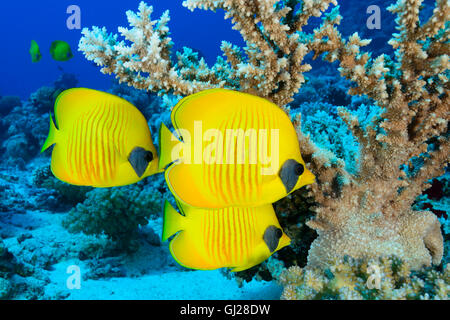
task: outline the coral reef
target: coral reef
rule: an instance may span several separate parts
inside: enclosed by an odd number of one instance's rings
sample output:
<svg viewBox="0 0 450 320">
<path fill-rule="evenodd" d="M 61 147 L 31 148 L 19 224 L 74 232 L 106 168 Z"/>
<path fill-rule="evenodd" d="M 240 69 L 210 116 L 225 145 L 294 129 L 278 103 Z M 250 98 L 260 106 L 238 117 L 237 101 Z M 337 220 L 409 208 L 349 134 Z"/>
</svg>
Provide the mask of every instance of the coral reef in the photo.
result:
<svg viewBox="0 0 450 320">
<path fill-rule="evenodd" d="M 37 299 L 42 298 L 44 294 L 44 290 L 43 288 L 47 279 L 37 270 L 31 265 L 18 260 L 6 247 L 2 240 L 0 238 L 0 300 L 16 298 L 27 299 Z"/>
<path fill-rule="evenodd" d="M 311 16 L 319 17 L 331 3 L 336 4 L 336 0 L 305 1 L 301 10 L 294 10 L 297 1 L 246 1 L 226 0 L 216 1 L 191 0 L 182 2 L 184 6 L 192 10 L 196 8 L 215 10 L 223 8 L 226 12 L 226 18 L 232 18 L 234 28 L 238 30 L 248 45 L 243 49 L 224 41 L 221 47 L 226 59 L 219 57 L 213 67 L 208 67 L 205 61 L 188 48 L 177 55 L 178 60 L 175 65 L 170 58 L 173 45 L 168 27 L 169 15 L 167 10 L 159 20 L 154 21 L 150 18 L 153 8 L 141 1 L 138 14 L 128 10 L 127 15 L 131 29 L 119 27 L 118 32 L 132 45 L 127 45 L 126 41 L 118 41 L 118 35 L 109 34 L 105 28 L 94 27 L 90 30 L 86 28 L 82 31 L 83 36 L 80 41 L 79 48 L 87 58 L 102 67 L 101 72 L 114 75 L 120 80 L 136 88 L 163 93 L 169 92 L 178 95 L 188 95 L 208 88 L 221 87 L 237 89 L 264 97 L 282 106 L 289 102 L 305 80 L 302 72 L 310 71 L 311 65 L 302 62 L 309 51 L 307 45 L 301 41 L 299 33 L 306 24 Z"/>
<path fill-rule="evenodd" d="M 416 210 L 429 210 L 436 214 L 441 224 L 442 233 L 444 237 L 444 255 L 442 261 L 444 265 L 450 262 L 450 185 L 450 174 L 448 166 L 445 175 L 435 178 L 430 181 L 431 187 L 428 189 L 421 195 L 417 197 L 413 207 Z"/>
<path fill-rule="evenodd" d="M 119 27 L 119 32 L 126 40 L 118 41 L 118 35 L 110 34 L 103 28 L 84 29 L 79 48 L 87 58 L 102 67 L 101 72 L 115 75 L 121 83 L 160 94 L 186 95 L 208 88 L 225 87 L 255 94 L 273 101 L 294 116 L 302 154 L 310 169 L 317 176 L 317 183 L 308 188 L 311 193 L 298 192 L 276 204 L 279 220 L 294 239 L 291 251 L 284 256 L 282 251 L 260 266 L 237 276 L 246 280 L 254 276 L 264 279 L 277 278 L 283 267 L 305 264 L 306 246 L 312 241 L 307 260 L 307 269 L 326 278 L 330 276 L 327 271 L 347 256 L 352 257 L 352 272 L 361 267 L 361 262 L 387 255 L 397 256 L 409 270 L 420 270 L 425 266 L 438 265 L 443 255 L 443 241 L 440 222 L 446 235 L 446 219 L 412 204 L 430 187 L 429 180 L 443 174 L 448 161 L 449 77 L 448 45 L 449 27 L 449 3 L 445 0 L 437 0 L 434 10 L 424 15 L 420 0 L 400 0 L 388 9 L 399 16 L 394 23 L 399 31 L 390 41 L 391 49 L 378 53 L 378 58 L 361 51 L 361 47 L 370 46 L 370 40 L 362 40 L 357 32 L 345 37 L 336 29 L 342 19 L 337 6 L 330 10 L 312 32 L 307 32 L 309 19 L 321 16 L 335 0 L 240 1 L 236 0 L 186 0 L 183 5 L 192 10 L 197 8 L 210 10 L 223 9 L 247 44 L 244 49 L 223 41 L 221 48 L 225 58 L 219 57 L 211 68 L 194 50 L 186 48 L 176 53 L 176 63 L 171 60 L 173 46 L 168 27 L 169 13 L 165 12 L 159 20 L 151 21 L 152 8 L 141 1 L 138 14 L 128 10 L 127 15 L 131 29 Z M 344 81 L 326 77 L 306 79 L 303 73 L 312 69 L 305 56 L 312 52 L 315 59 L 320 57 L 336 65 Z M 410 278 L 406 295 L 385 292 L 381 295 L 348 290 L 341 297 L 427 297 L 419 278 Z M 443 278 L 430 271 L 427 280 L 440 288 Z M 305 224 L 317 232 L 317 239 L 305 230 Z M 437 289 L 431 297 L 444 297 Z M 314 207 L 312 200 L 305 205 L 303 200 L 314 198 Z M 313 210 L 316 216 L 306 223 Z M 350 83 L 349 96 L 344 94 Z M 327 87 L 323 93 L 317 89 Z M 305 82 L 300 94 L 295 96 Z M 300 270 L 298 266 L 288 270 Z"/>
<path fill-rule="evenodd" d="M 83 202 L 86 198 L 86 193 L 93 189 L 90 187 L 71 185 L 57 179 L 52 173 L 49 165 L 45 165 L 34 170 L 33 175 L 33 185 L 38 188 L 42 188 L 50 191 L 50 194 L 46 192 L 43 192 L 39 201 L 41 207 L 46 207 L 52 210 L 60 210 L 69 209 L 79 203 Z M 49 201 L 51 196 L 53 201 Z"/>
<path fill-rule="evenodd" d="M 0 116 L 4 116 L 8 114 L 12 111 L 14 107 L 21 106 L 22 104 L 20 97 L 12 96 L 2 96 L 4 97 L 0 97 Z"/>
<path fill-rule="evenodd" d="M 398 258 L 382 256 L 376 259 L 355 259 L 347 257 L 338 260 L 325 270 L 314 268 L 302 268 L 295 266 L 283 270 L 279 277 L 279 282 L 285 287 L 281 299 L 292 300 L 315 299 L 338 300 L 413 300 L 426 300 L 430 299 L 443 300 L 450 300 L 450 265 L 446 265 L 443 271 L 439 271 L 428 268 L 419 272 L 411 271 L 410 267 Z"/>
<path fill-rule="evenodd" d="M 234 277 L 241 285 L 244 281 L 249 282 L 254 278 L 260 280 L 270 281 L 277 277 L 272 274 L 272 269 L 269 264 L 278 264 L 284 267 L 289 267 L 294 265 L 304 267 L 307 263 L 307 256 L 309 248 L 312 242 L 316 237 L 316 232 L 307 226 L 306 222 L 312 218 L 314 213 L 311 209 L 314 204 L 314 199 L 308 195 L 308 191 L 303 188 L 274 203 L 274 209 L 277 215 L 278 220 L 284 231 L 291 239 L 290 245 L 276 252 L 267 260 L 262 263 L 247 270 L 233 273 L 225 272 L 227 277 Z"/>
<path fill-rule="evenodd" d="M 89 235 L 99 235 L 103 234 L 114 241 L 120 249 L 132 251 L 136 249 L 137 245 L 136 240 L 139 228 L 148 224 L 148 219 L 156 216 L 161 212 L 162 196 L 158 191 L 151 187 L 145 188 L 137 184 L 129 186 L 100 189 L 94 189 L 86 194 L 87 199 L 71 210 L 63 222 L 63 226 L 67 228 L 70 232 L 82 232 Z"/>
<path fill-rule="evenodd" d="M 2 156 L 10 165 L 24 167 L 26 163 L 35 157 L 39 152 L 42 143 L 45 139 L 48 133 L 48 113 L 53 112 L 54 102 L 58 94 L 64 90 L 77 85 L 77 79 L 73 74 L 62 73 L 60 77 L 54 82 L 53 86 L 45 86 L 40 88 L 30 95 L 29 100 L 22 103 L 17 98 L 2 100 L 4 102 L 8 102 L 9 111 L 5 116 L 0 119 L 0 127 L 5 129 L 0 131 L 0 136 L 3 140 L 2 147 Z M 8 110 L 5 106 L 2 110 Z"/>
<path fill-rule="evenodd" d="M 75 75 L 68 73 L 63 72 L 58 79 L 54 82 L 53 86 L 44 86 L 38 89 L 36 92 L 32 93 L 29 100 L 37 112 L 41 114 L 44 113 L 48 114 L 49 112 L 53 112 L 54 108 L 54 103 L 58 95 L 63 91 L 70 88 L 76 87 L 78 83 L 78 80 Z"/>
<path fill-rule="evenodd" d="M 299 116 L 296 122 L 302 154 L 310 163 L 310 168 L 316 175 L 318 183 L 310 187 L 318 205 L 316 217 L 307 224 L 317 231 L 319 236 L 313 243 L 309 252 L 308 266 L 326 268 L 330 261 L 345 255 L 371 258 L 386 254 L 395 254 L 415 269 L 440 263 L 443 253 L 443 240 L 438 219 L 429 211 L 414 211 L 410 208 L 416 197 L 429 187 L 428 180 L 443 173 L 448 160 L 449 144 L 447 135 L 449 114 L 448 78 L 448 45 L 446 41 L 449 29 L 443 30 L 450 8 L 447 1 L 436 1 L 436 7 L 428 22 L 421 24 L 418 17 L 420 1 L 398 1 L 388 9 L 398 14 L 397 24 L 400 31 L 390 42 L 396 51 L 396 59 L 391 61 L 383 55 L 371 60 L 369 53 L 360 53 L 360 47 L 368 44 L 368 40 L 361 40 L 357 34 L 352 35 L 348 41 L 342 39 L 334 25 L 339 24 L 341 18 L 335 9 L 327 16 L 321 28 L 315 30 L 316 38 L 309 44 L 317 57 L 323 54 L 325 59 L 331 62 L 339 61 L 341 75 L 352 81 L 356 85 L 348 92 L 353 95 L 364 94 L 376 101 L 384 111 L 380 116 L 373 119 L 373 124 L 364 127 L 355 115 L 343 108 L 339 108 L 339 114 L 360 144 L 359 168 L 356 174 L 348 173 L 342 161 L 330 166 L 330 159 L 336 158 L 330 151 L 319 148 L 301 130 Z M 402 164 L 412 166 L 410 160 L 414 157 L 422 157 L 423 163 L 414 175 L 407 175 Z"/>
</svg>

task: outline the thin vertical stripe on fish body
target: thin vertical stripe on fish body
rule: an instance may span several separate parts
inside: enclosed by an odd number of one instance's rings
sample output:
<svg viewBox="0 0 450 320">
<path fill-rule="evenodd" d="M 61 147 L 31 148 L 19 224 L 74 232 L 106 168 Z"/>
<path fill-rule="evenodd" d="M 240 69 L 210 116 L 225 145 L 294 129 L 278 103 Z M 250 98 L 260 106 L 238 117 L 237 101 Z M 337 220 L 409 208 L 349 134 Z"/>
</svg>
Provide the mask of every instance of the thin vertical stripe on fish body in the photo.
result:
<svg viewBox="0 0 450 320">
<path fill-rule="evenodd" d="M 125 185 L 137 182 L 143 178 L 157 172 L 157 156 L 146 120 L 137 108 L 122 98 L 106 93 L 89 89 L 78 88 L 67 90 L 60 94 L 55 103 L 55 116 L 58 129 L 51 121 L 49 137 L 44 145 L 43 150 L 54 144 L 51 166 L 54 175 L 61 180 L 71 184 L 99 187 L 107 187 Z M 134 150 L 143 150 L 142 157 L 148 156 L 148 164 L 144 171 L 137 171 L 135 162 L 129 160 Z"/>
<path fill-rule="evenodd" d="M 178 162 L 171 164 L 167 169 L 165 175 L 168 186 L 177 199 L 188 205 L 201 208 L 221 208 L 229 206 L 249 207 L 275 202 L 295 190 L 314 181 L 314 175 L 307 169 L 301 155 L 296 132 L 288 116 L 281 108 L 262 98 L 248 94 L 224 89 L 211 89 L 189 96 L 180 101 L 174 108 L 171 116 L 174 127 L 187 149 L 180 157 Z M 166 141 L 175 139 L 169 135 L 166 128 L 162 126 L 160 131 L 161 159 L 162 166 L 174 160 L 172 153 L 175 143 Z M 287 187 L 286 179 L 281 179 L 280 173 L 287 160 L 292 160 L 304 169 L 300 175 L 296 175 L 292 166 L 284 170 L 285 176 L 291 179 Z"/>
<path fill-rule="evenodd" d="M 289 244 L 290 240 L 282 231 L 271 204 L 258 207 L 244 208 L 232 207 L 220 209 L 201 209 L 180 205 L 179 206 L 185 216 L 181 215 L 166 201 L 164 213 L 163 240 L 167 240 L 171 235 L 178 233 L 170 243 L 170 250 L 173 257 L 180 264 L 191 269 L 211 270 L 225 267 L 238 271 L 247 269 L 264 261 L 274 252 Z M 270 234 L 273 230 L 278 230 L 279 235 Z"/>
</svg>

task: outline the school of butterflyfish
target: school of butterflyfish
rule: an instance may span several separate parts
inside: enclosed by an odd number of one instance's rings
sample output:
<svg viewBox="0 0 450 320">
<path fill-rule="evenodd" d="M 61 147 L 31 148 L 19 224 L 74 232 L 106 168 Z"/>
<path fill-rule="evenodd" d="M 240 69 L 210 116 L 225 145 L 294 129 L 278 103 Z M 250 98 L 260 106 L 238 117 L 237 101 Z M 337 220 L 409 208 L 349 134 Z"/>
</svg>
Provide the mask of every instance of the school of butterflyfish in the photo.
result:
<svg viewBox="0 0 450 320">
<path fill-rule="evenodd" d="M 301 155 L 296 132 L 288 116 L 281 108 L 265 99 L 245 93 L 224 89 L 210 89 L 185 97 L 172 109 L 171 118 L 173 133 L 162 123 L 159 132 L 159 153 L 155 148 L 146 119 L 138 109 L 127 101 L 111 94 L 86 88 L 73 88 L 60 93 L 55 103 L 55 123 L 50 115 L 49 134 L 43 146 L 42 152 L 54 144 L 51 162 L 51 170 L 58 179 L 71 184 L 98 187 L 111 187 L 133 184 L 153 174 L 164 172 L 167 185 L 174 196 L 179 212 L 165 199 L 162 240 L 170 240 L 170 251 L 174 259 L 182 266 L 193 269 L 210 270 L 227 267 L 234 271 L 245 270 L 263 262 L 275 252 L 290 244 L 290 239 L 284 232 L 278 221 L 272 204 L 303 186 L 313 183 L 315 177 L 306 167 Z"/>
</svg>

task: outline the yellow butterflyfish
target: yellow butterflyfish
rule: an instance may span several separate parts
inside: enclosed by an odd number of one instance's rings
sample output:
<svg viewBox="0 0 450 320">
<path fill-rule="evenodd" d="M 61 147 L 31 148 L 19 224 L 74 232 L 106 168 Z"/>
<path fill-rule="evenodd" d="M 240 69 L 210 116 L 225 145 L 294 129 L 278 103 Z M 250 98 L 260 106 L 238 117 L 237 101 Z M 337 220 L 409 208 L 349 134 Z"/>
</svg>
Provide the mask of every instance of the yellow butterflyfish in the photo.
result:
<svg viewBox="0 0 450 320">
<path fill-rule="evenodd" d="M 220 209 L 203 209 L 186 206 L 180 203 L 178 205 L 183 215 L 179 214 L 173 206 L 166 200 L 164 208 L 164 221 L 162 238 L 164 242 L 176 233 L 170 244 L 170 251 L 174 259 L 181 265 L 188 268 L 202 270 L 211 270 L 225 267 L 232 268 L 233 272 L 247 269 L 259 264 L 268 258 L 275 252 L 290 244 L 290 239 L 282 230 L 271 204 L 255 207 L 246 208 L 231 207 Z"/>
<path fill-rule="evenodd" d="M 281 108 L 267 100 L 250 94 L 224 89 L 210 89 L 183 98 L 172 110 L 171 118 L 178 140 L 163 123 L 160 129 L 160 169 L 168 165 L 165 175 L 168 186 L 175 197 L 185 204 L 200 208 L 222 208 L 230 206 L 247 207 L 273 203 L 305 185 L 313 183 L 315 177 L 306 167 L 301 155 L 296 131 L 288 116 Z"/>
<path fill-rule="evenodd" d="M 55 143 L 52 153 L 51 170 L 58 179 L 71 184 L 98 187 L 106 187 L 119 186 L 131 184 L 158 172 L 158 156 L 152 141 L 151 134 L 146 120 L 140 111 L 126 100 L 111 94 L 86 88 L 74 88 L 62 92 L 57 98 L 55 104 L 55 112 L 56 126 L 50 114 L 50 125 L 49 134 L 42 148 L 41 153 Z"/>
</svg>

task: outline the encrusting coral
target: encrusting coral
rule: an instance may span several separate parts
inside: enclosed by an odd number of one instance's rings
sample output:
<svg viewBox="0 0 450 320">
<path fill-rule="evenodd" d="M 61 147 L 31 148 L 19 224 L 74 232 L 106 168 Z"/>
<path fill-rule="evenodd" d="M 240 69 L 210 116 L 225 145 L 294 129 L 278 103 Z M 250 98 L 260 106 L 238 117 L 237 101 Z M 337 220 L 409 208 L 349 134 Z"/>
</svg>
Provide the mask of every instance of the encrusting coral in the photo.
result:
<svg viewBox="0 0 450 320">
<path fill-rule="evenodd" d="M 294 266 L 284 270 L 279 277 L 279 281 L 284 287 L 281 299 L 292 300 L 316 299 L 365 300 L 395 299 L 396 300 L 416 299 L 426 300 L 430 299 L 443 300 L 448 300 L 450 293 L 450 264 L 441 272 L 434 270 L 426 269 L 419 272 L 411 271 L 409 266 L 396 257 L 390 257 L 382 256 L 376 259 L 354 259 L 347 256 L 335 261 L 331 267 L 325 270 L 314 268 L 302 268 Z"/>
<path fill-rule="evenodd" d="M 397 22 L 399 33 L 389 42 L 395 50 L 395 58 L 383 55 L 373 59 L 370 54 L 361 52 L 361 47 L 368 45 L 371 40 L 361 40 L 357 33 L 344 40 L 336 27 L 342 21 L 336 6 L 323 19 L 322 24 L 311 33 L 305 33 L 303 29 L 311 17 L 319 17 L 337 0 L 247 0 L 187 0 L 182 4 L 190 9 L 224 9 L 248 45 L 242 49 L 224 41 L 221 48 L 226 58 L 219 57 L 212 68 L 188 50 L 178 54 L 178 63 L 174 64 L 169 57 L 172 45 L 168 27 L 169 15 L 166 11 L 159 21 L 149 19 L 153 8 L 141 2 L 138 13 L 126 12 L 132 29 L 119 28 L 119 32 L 131 45 L 117 39 L 117 35 L 108 34 L 105 28 L 84 29 L 79 48 L 87 58 L 101 66 L 104 73 L 114 73 L 119 80 L 139 89 L 179 95 L 187 95 L 207 88 L 224 87 L 251 93 L 269 99 L 282 107 L 289 103 L 304 81 L 303 73 L 310 70 L 311 66 L 303 61 L 307 53 L 314 52 L 314 58 L 321 57 L 330 62 L 339 61 L 340 74 L 352 82 L 351 95 L 368 95 L 383 111 L 372 118 L 371 125 L 363 125 L 356 116 L 343 107 L 338 110 L 339 115 L 351 131 L 359 146 L 359 155 L 356 170 L 349 172 L 344 161 L 331 152 L 314 144 L 311 138 L 302 132 L 300 114 L 295 119 L 302 154 L 318 181 L 310 187 L 317 205 L 315 218 L 307 224 L 319 234 L 311 247 L 308 257 L 308 267 L 325 269 L 346 255 L 366 259 L 377 258 L 383 255 L 396 255 L 413 270 L 440 263 L 443 253 L 443 241 L 438 219 L 430 211 L 414 211 L 410 208 L 418 195 L 428 188 L 428 180 L 444 173 L 449 151 L 448 132 L 449 106 L 449 42 L 449 1 L 436 0 L 436 7 L 428 21 L 422 24 L 419 19 L 421 0 L 400 0 L 388 9 L 398 15 Z M 420 166 L 413 163 L 415 158 L 421 158 Z"/>
</svg>

